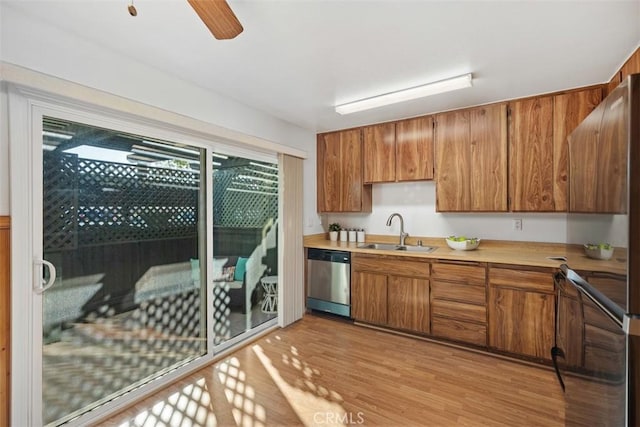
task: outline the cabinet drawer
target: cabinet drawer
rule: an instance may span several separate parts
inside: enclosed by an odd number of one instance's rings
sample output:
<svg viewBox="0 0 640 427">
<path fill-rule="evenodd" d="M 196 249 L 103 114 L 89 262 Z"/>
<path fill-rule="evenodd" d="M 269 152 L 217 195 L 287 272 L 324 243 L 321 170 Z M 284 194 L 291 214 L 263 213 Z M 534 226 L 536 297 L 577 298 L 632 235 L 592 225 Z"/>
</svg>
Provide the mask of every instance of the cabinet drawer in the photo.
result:
<svg viewBox="0 0 640 427">
<path fill-rule="evenodd" d="M 490 267 L 489 272 L 489 281 L 490 285 L 495 285 L 532 291 L 537 291 L 554 293 L 553 271 L 549 270 L 542 271 L 513 269 Z"/>
<path fill-rule="evenodd" d="M 486 336 L 486 325 L 482 324 L 468 322 L 434 316 L 432 319 L 432 335 L 457 341 L 465 342 L 481 346 L 486 346 L 487 341 Z"/>
<path fill-rule="evenodd" d="M 436 299 L 431 302 L 432 306 L 431 309 L 433 316 L 440 316 L 460 320 L 476 322 L 484 324 L 486 323 L 486 308 L 483 306 L 467 304 L 459 302 L 444 300 L 438 300 Z"/>
<path fill-rule="evenodd" d="M 484 286 L 473 286 L 462 284 L 439 281 L 440 280 L 433 280 L 432 285 L 432 299 L 441 299 L 452 300 L 465 303 L 486 306 L 486 295 Z"/>
<path fill-rule="evenodd" d="M 428 261 L 420 259 L 412 260 L 407 260 L 406 257 L 399 257 L 379 255 L 381 256 L 372 255 L 354 254 L 352 257 L 352 271 L 365 271 L 396 275 L 397 276 L 404 276 L 425 278 L 429 277 L 430 269 L 430 265 Z"/>
<path fill-rule="evenodd" d="M 453 264 L 436 262 L 432 264 L 432 277 L 442 280 L 453 281 L 462 284 L 485 286 L 485 282 L 486 270 L 485 266 L 479 265 L 475 265 Z"/>
</svg>

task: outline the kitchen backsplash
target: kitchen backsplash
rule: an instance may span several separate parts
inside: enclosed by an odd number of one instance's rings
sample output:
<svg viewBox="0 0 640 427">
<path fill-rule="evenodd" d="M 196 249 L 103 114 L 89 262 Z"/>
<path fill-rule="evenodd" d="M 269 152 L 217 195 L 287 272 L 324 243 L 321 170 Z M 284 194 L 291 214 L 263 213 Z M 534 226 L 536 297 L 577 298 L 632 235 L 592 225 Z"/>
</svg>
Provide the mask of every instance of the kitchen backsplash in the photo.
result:
<svg viewBox="0 0 640 427">
<path fill-rule="evenodd" d="M 327 229 L 328 224 L 336 222 L 347 228 L 364 228 L 368 234 L 399 234 L 399 221 L 395 218 L 390 228 L 386 226 L 387 218 L 396 211 L 404 217 L 404 229 L 411 236 L 436 236 L 462 235 L 487 239 L 566 243 L 567 229 L 567 214 L 559 213 L 437 213 L 435 209 L 435 183 L 431 181 L 424 182 L 377 184 L 373 186 L 373 213 L 363 214 L 328 214 L 322 215 L 323 230 Z M 580 215 L 580 221 L 573 221 L 573 226 L 578 227 L 577 233 L 572 233 L 579 241 L 568 243 L 608 242 L 619 247 L 624 244 L 624 215 Z M 522 230 L 513 229 L 515 219 L 521 220 Z"/>
</svg>

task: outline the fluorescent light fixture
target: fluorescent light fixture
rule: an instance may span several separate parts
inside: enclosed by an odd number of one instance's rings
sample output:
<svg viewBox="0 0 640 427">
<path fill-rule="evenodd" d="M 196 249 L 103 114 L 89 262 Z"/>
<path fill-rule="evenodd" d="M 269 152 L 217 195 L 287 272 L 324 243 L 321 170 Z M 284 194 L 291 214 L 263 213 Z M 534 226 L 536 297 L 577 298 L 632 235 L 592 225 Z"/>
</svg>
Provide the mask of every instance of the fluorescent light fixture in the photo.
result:
<svg viewBox="0 0 640 427">
<path fill-rule="evenodd" d="M 228 156 L 222 154 L 214 153 L 213 152 L 213 157 L 219 158 L 222 159 L 228 159 Z"/>
<path fill-rule="evenodd" d="M 355 101 L 335 106 L 335 111 L 340 114 L 343 115 L 384 106 L 446 92 L 473 86 L 472 85 L 472 73 L 467 74 L 423 85 Z"/>
<path fill-rule="evenodd" d="M 221 166 L 221 163 L 219 162 L 214 161 L 212 162 L 213 166 Z"/>
<path fill-rule="evenodd" d="M 55 132 L 47 131 L 43 131 L 41 135 L 45 136 L 67 140 L 69 140 L 73 138 L 73 136 L 72 135 Z"/>
</svg>

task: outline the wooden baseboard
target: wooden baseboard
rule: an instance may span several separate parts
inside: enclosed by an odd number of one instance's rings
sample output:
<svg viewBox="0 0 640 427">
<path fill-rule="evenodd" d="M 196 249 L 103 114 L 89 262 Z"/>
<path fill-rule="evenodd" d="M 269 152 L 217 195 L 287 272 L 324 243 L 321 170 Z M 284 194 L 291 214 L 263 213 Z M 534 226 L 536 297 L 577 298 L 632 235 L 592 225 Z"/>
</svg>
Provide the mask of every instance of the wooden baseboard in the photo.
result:
<svg viewBox="0 0 640 427">
<path fill-rule="evenodd" d="M 10 291 L 10 217 L 6 216 L 0 216 L 0 425 L 10 425 L 10 335 L 10 321 L 11 320 Z"/>
<path fill-rule="evenodd" d="M 413 334 L 406 332 L 396 330 L 369 324 L 356 321 L 353 321 L 354 325 L 370 329 L 374 329 L 379 331 L 407 337 L 419 340 L 431 342 L 437 344 L 462 350 L 485 355 L 522 364 L 547 370 L 551 370 L 554 368 L 548 364 L 547 364 L 521 358 L 483 349 L 456 343 L 426 336 Z"/>
</svg>

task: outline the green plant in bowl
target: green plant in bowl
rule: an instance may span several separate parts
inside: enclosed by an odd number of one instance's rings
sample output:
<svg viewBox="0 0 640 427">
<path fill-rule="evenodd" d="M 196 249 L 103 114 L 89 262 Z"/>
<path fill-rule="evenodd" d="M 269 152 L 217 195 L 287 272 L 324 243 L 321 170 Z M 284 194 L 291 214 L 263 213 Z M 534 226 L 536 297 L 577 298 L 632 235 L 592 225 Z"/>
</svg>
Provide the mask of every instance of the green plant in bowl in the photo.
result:
<svg viewBox="0 0 640 427">
<path fill-rule="evenodd" d="M 585 254 L 590 258 L 603 260 L 607 260 L 611 258 L 613 254 L 614 249 L 612 245 L 608 243 L 588 243 L 584 245 Z"/>
<path fill-rule="evenodd" d="M 341 231 L 341 225 L 338 223 L 333 223 L 329 225 L 329 231 Z"/>
<path fill-rule="evenodd" d="M 450 236 L 445 239 L 449 247 L 456 250 L 472 250 L 477 248 L 481 240 L 475 237 L 471 238 L 464 236 Z"/>
<path fill-rule="evenodd" d="M 468 241 L 473 244 L 475 244 L 478 240 L 478 238 L 468 238 L 465 236 L 449 236 L 447 239 L 451 241 L 457 242 L 461 242 Z"/>
<path fill-rule="evenodd" d="M 611 250 L 612 248 L 612 246 L 608 243 L 603 243 L 595 244 L 589 243 L 585 245 L 586 248 L 590 250 L 596 250 L 600 249 L 607 250 Z"/>
</svg>

